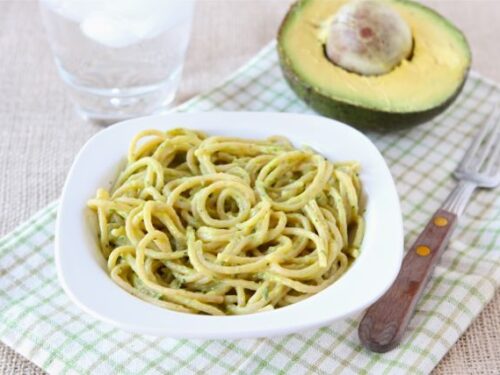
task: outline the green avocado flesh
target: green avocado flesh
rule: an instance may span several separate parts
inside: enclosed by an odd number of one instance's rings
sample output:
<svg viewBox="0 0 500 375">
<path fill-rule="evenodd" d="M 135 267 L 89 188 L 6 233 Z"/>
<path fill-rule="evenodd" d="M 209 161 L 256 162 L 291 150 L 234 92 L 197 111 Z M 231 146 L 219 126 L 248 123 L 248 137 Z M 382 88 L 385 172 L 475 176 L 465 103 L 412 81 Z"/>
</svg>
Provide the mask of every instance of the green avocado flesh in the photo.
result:
<svg viewBox="0 0 500 375">
<path fill-rule="evenodd" d="M 352 125 L 361 129 L 387 131 L 401 129 L 416 125 L 429 120 L 447 108 L 462 90 L 471 62 L 471 53 L 466 40 L 462 33 L 447 20 L 432 10 L 417 3 L 407 0 L 380 0 L 395 10 L 409 26 L 413 37 L 413 54 L 387 73 L 375 76 L 365 76 L 345 70 L 331 62 L 325 55 L 325 46 L 328 36 L 328 31 L 335 14 L 349 0 L 300 0 L 292 6 L 282 24 L 278 36 L 278 49 L 281 67 L 287 81 L 296 94 L 318 113 Z"/>
</svg>

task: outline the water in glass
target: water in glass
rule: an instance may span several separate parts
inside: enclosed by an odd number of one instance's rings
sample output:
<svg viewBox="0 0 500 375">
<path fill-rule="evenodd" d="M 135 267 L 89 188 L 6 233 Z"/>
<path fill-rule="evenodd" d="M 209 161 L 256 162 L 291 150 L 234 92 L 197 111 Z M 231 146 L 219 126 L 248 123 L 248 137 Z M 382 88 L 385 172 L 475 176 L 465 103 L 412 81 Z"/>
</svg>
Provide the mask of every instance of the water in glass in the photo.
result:
<svg viewBox="0 0 500 375">
<path fill-rule="evenodd" d="M 104 123 L 109 123 L 124 119 L 161 111 L 165 109 L 173 100 L 179 83 L 190 32 L 194 4 L 193 0 L 40 0 L 42 15 L 58 70 L 63 80 L 68 86 L 79 111 L 84 117 Z"/>
</svg>

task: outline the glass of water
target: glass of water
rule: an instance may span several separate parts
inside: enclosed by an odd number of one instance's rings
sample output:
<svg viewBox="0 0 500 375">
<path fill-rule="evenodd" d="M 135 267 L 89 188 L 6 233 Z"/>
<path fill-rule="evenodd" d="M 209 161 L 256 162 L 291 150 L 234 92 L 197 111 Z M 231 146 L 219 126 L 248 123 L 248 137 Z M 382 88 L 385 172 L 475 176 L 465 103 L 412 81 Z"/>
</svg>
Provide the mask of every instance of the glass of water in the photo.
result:
<svg viewBox="0 0 500 375">
<path fill-rule="evenodd" d="M 40 0 L 40 8 L 50 44 L 60 76 L 69 88 L 78 110 L 83 117 L 97 122 L 107 124 L 125 119 L 163 111 L 173 102 L 180 80 L 185 54 L 189 40 L 195 0 Z"/>
</svg>

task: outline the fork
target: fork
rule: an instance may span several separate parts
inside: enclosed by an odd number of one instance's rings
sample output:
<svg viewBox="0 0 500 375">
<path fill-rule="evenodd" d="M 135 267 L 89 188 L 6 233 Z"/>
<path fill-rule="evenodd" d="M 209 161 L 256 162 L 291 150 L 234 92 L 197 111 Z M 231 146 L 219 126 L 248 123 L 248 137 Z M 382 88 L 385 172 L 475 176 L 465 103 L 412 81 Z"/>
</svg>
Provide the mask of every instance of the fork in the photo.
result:
<svg viewBox="0 0 500 375">
<path fill-rule="evenodd" d="M 441 207 L 437 210 L 404 258 L 401 269 L 395 281 L 388 291 L 367 310 L 359 325 L 358 334 L 363 345 L 371 351 L 382 353 L 389 351 L 398 345 L 402 338 L 415 309 L 417 303 L 441 255 L 444 251 L 458 219 L 463 212 L 473 192 L 478 188 L 494 188 L 500 185 L 500 133 L 499 110 L 496 105 L 485 125 L 480 129 L 454 173 L 458 183 Z"/>
</svg>

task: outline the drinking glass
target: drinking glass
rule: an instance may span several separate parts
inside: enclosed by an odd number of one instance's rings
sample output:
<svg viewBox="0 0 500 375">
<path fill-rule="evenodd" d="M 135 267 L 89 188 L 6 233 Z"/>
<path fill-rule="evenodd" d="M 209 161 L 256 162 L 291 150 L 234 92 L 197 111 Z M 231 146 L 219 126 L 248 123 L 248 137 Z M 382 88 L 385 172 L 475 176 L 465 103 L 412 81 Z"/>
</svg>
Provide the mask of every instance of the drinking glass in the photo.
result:
<svg viewBox="0 0 500 375">
<path fill-rule="evenodd" d="M 174 99 L 180 80 L 186 50 L 188 45 L 195 0 L 39 0 L 40 7 L 49 42 L 60 76 L 67 86 L 79 112 L 85 118 L 106 124 L 142 115 L 164 111 Z"/>
</svg>

